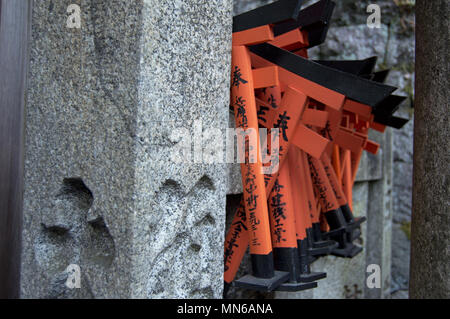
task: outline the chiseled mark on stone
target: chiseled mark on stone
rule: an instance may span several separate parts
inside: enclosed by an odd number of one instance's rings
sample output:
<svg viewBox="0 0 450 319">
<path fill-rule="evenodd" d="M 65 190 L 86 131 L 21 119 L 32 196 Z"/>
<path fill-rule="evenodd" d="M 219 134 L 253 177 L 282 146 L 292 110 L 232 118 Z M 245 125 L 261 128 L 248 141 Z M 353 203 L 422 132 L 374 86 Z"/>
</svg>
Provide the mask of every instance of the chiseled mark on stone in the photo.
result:
<svg viewBox="0 0 450 319">
<path fill-rule="evenodd" d="M 71 178 L 63 178 L 63 185 L 58 195 L 62 197 L 65 195 L 72 195 L 78 199 L 78 205 L 82 208 L 88 208 L 92 205 L 93 199 L 93 195 L 89 188 L 88 188 L 80 177 L 75 177 Z"/>
<path fill-rule="evenodd" d="M 187 227 L 193 227 L 199 224 L 202 220 L 211 222 L 210 225 L 214 225 L 217 217 L 210 209 L 214 204 L 210 201 L 214 201 L 208 194 L 212 195 L 216 188 L 215 187 L 211 179 L 207 175 L 203 175 L 191 189 L 188 195 L 189 201 L 188 199 L 187 208 L 188 212 L 186 219 L 186 223 Z"/>
<path fill-rule="evenodd" d="M 42 215 L 42 224 L 51 229 L 56 228 L 67 230 L 66 231 L 79 226 L 83 217 L 84 217 L 91 206 L 93 201 L 93 196 L 91 192 L 80 178 L 76 177 L 74 178 L 65 178 L 60 188 L 54 197 L 50 199 L 50 204 L 48 208 L 43 210 Z"/>
<path fill-rule="evenodd" d="M 48 286 L 47 297 L 52 298 L 84 297 L 93 296 L 90 278 L 94 278 L 99 271 L 103 272 L 111 267 L 115 256 L 115 243 L 101 213 L 94 205 L 94 196 L 80 177 L 72 177 L 64 178 L 61 187 L 50 201 L 50 208 L 43 213 L 41 230 L 35 241 L 34 254 L 36 261 L 46 277 Z M 68 265 L 73 263 L 80 265 L 82 274 L 84 277 L 81 291 L 72 291 L 67 289 L 64 284 L 67 276 L 64 271 Z"/>
<path fill-rule="evenodd" d="M 187 233 L 178 233 L 175 237 L 172 242 L 168 243 L 164 248 L 160 250 L 152 261 L 149 268 L 149 277 L 147 283 L 147 294 L 155 298 L 159 298 L 163 297 L 162 292 L 167 293 L 167 290 L 172 290 L 174 286 L 178 286 L 178 283 L 173 276 L 177 274 L 172 270 L 180 263 L 182 263 L 186 256 L 179 253 L 182 245 L 184 246 L 187 241 L 188 235 Z M 172 267 L 168 266 L 172 263 Z"/>
<path fill-rule="evenodd" d="M 211 215 L 210 213 L 206 213 L 208 214 L 195 224 L 195 226 L 202 226 L 202 225 L 206 226 L 210 226 L 215 225 L 216 221 Z"/>
<path fill-rule="evenodd" d="M 214 183 L 208 175 L 203 175 L 200 179 L 195 186 L 195 188 L 200 188 L 207 189 L 213 191 L 217 190 L 216 189 Z"/>
<path fill-rule="evenodd" d="M 154 244 L 154 251 L 161 251 L 171 244 L 175 240 L 176 234 L 190 229 L 201 220 L 209 215 L 209 221 L 214 220 L 210 213 L 202 213 L 199 209 L 203 207 L 202 202 L 205 198 L 205 192 L 210 192 L 215 188 L 209 176 L 203 175 L 187 194 L 183 192 L 179 183 L 171 179 L 167 179 L 162 185 L 157 192 L 153 202 L 155 206 L 165 213 L 156 214 L 152 214 L 149 225 L 150 239 Z"/>
<path fill-rule="evenodd" d="M 200 166 L 195 166 L 188 168 L 182 170 L 182 175 L 171 176 L 162 182 L 161 186 L 159 187 L 159 191 L 168 183 L 176 184 L 180 191 L 183 197 L 188 196 L 194 195 L 199 193 L 199 189 L 212 193 L 217 189 L 213 181 L 205 172 Z M 181 176 L 183 175 L 187 175 L 183 178 Z"/>
<path fill-rule="evenodd" d="M 162 184 L 158 191 L 156 192 L 155 197 L 153 201 L 155 205 L 159 206 L 168 214 L 156 214 L 152 216 L 151 225 L 154 226 L 160 223 L 163 216 L 165 217 L 165 222 L 178 224 L 177 220 L 183 217 L 183 213 L 185 210 L 187 199 L 184 195 L 180 185 L 178 182 L 172 179 L 166 179 Z"/>
<path fill-rule="evenodd" d="M 191 248 L 189 249 L 195 253 L 198 253 L 201 249 L 202 248 L 201 245 L 193 243 L 192 243 L 189 248 Z"/>
<path fill-rule="evenodd" d="M 213 287 L 208 279 L 203 280 L 205 269 L 214 257 L 209 255 L 215 248 L 221 249 L 211 245 L 214 240 L 210 238 L 209 229 L 216 226 L 216 220 L 210 210 L 213 204 L 211 196 L 206 195 L 213 192 L 215 187 L 212 181 L 207 175 L 203 175 L 187 193 L 183 192 L 179 184 L 171 179 L 166 180 L 160 188 L 155 197 L 155 202 L 166 212 L 164 219 L 157 217 L 158 222 L 152 226 L 150 237 L 154 246 L 147 285 L 147 295 L 156 298 L 160 298 L 167 294 L 182 298 L 186 298 L 194 296 L 198 298 L 212 298 L 217 287 Z"/>
<path fill-rule="evenodd" d="M 206 267 L 206 260 L 202 253 L 202 247 L 196 243 L 192 243 L 188 233 L 184 232 L 178 234 L 173 242 L 160 252 L 152 264 L 147 285 L 147 295 L 156 298 L 163 298 L 163 293 L 182 298 L 188 298 L 194 296 L 198 298 L 214 298 L 213 290 L 211 286 L 203 286 L 202 277 L 205 276 L 204 267 Z M 206 284 L 211 285 L 211 283 Z"/>
<path fill-rule="evenodd" d="M 34 247 L 35 257 L 38 265 L 50 274 L 55 274 L 64 270 L 73 260 L 78 254 L 79 248 L 77 244 L 77 240 L 83 227 L 83 220 L 93 201 L 93 196 L 80 177 L 64 178 L 60 188 L 53 198 L 51 198 L 49 207 L 43 211 L 41 222 L 42 226 L 38 236 L 36 238 Z"/>
<path fill-rule="evenodd" d="M 86 262 L 94 264 L 104 268 L 109 268 L 113 261 L 115 254 L 115 246 L 114 241 L 104 220 L 103 217 L 100 217 L 95 220 L 89 222 L 89 240 L 87 244 L 86 251 Z"/>
<path fill-rule="evenodd" d="M 62 271 L 74 260 L 75 256 L 73 248 L 74 244 L 74 239 L 65 228 L 58 227 L 53 226 L 47 227 L 43 224 L 41 230 L 35 240 L 34 249 L 34 255 L 38 265 L 44 272 L 44 276 L 48 276 L 50 277 Z"/>
</svg>

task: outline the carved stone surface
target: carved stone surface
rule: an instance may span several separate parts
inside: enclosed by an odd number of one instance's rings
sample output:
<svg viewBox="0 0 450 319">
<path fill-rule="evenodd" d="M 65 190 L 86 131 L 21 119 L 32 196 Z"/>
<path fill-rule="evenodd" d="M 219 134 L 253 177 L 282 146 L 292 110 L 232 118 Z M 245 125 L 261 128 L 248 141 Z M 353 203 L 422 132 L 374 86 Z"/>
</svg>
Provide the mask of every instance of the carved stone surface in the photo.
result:
<svg viewBox="0 0 450 319">
<path fill-rule="evenodd" d="M 173 163 L 170 156 L 178 142 L 171 134 L 176 127 L 184 127 L 190 132 L 194 121 L 201 121 L 204 128 L 226 128 L 228 120 L 229 74 L 231 42 L 231 0 L 194 0 L 80 1 L 81 29 L 66 28 L 67 8 L 73 1 L 53 1 L 35 1 L 32 19 L 31 59 L 27 98 L 24 213 L 21 292 L 23 297 L 86 298 L 127 297 L 140 298 L 189 298 L 221 297 L 223 282 L 223 253 L 226 181 L 226 170 L 224 164 Z M 66 268 L 71 264 L 80 265 L 81 289 L 70 289 L 65 285 L 68 275 Z"/>
</svg>

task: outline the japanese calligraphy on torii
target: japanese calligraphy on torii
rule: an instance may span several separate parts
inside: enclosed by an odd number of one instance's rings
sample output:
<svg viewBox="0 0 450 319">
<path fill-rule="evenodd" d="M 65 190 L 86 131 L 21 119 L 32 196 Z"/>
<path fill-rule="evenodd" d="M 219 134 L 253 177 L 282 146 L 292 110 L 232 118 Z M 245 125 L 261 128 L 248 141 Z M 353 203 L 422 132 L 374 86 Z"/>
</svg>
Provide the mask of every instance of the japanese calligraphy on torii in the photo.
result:
<svg viewBox="0 0 450 319">
<path fill-rule="evenodd" d="M 244 84 L 248 83 L 248 81 L 242 78 L 242 75 L 239 67 L 237 66 L 235 66 L 235 70 L 233 71 L 232 82 L 231 86 L 236 86 L 238 89 L 241 83 Z"/>
<path fill-rule="evenodd" d="M 274 229 L 275 240 L 278 244 L 282 241 L 287 241 L 283 236 L 284 231 L 283 225 L 284 225 L 282 221 L 286 219 L 285 212 L 285 207 L 286 203 L 282 201 L 283 194 L 281 193 L 281 189 L 285 187 L 279 183 L 277 178 L 275 182 L 273 189 L 273 194 L 271 198 L 271 202 L 270 203 L 272 208 L 271 211 L 273 218 L 275 231 Z"/>
<path fill-rule="evenodd" d="M 289 115 L 288 117 L 286 110 L 283 114 L 279 114 L 279 117 L 277 121 L 274 125 L 275 128 L 279 128 L 281 130 L 283 138 L 287 143 L 288 139 L 288 138 L 286 134 L 286 130 L 288 129 L 288 122 L 290 119 Z"/>
</svg>

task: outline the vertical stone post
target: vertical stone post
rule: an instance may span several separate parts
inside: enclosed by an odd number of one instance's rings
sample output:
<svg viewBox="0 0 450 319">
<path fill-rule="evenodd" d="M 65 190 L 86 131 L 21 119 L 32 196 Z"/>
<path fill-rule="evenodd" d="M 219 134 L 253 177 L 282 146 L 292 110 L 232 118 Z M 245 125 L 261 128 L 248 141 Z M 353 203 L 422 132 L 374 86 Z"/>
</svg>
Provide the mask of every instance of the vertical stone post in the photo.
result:
<svg viewBox="0 0 450 319">
<path fill-rule="evenodd" d="M 448 79 L 450 71 L 449 67 L 450 27 L 448 18 L 450 14 L 450 3 L 445 0 L 428 1 L 418 0 L 416 4 L 416 82 L 414 148 L 413 208 L 412 225 L 410 284 L 410 298 L 450 298 L 450 204 L 450 172 L 449 168 L 450 158 L 449 96 L 450 86 Z"/>
<path fill-rule="evenodd" d="M 24 214 L 21 297 L 88 298 L 221 298 L 223 283 L 223 251 L 225 216 L 226 176 L 225 166 L 216 159 L 209 165 L 207 155 L 223 152 L 220 133 L 212 140 L 211 134 L 204 134 L 205 129 L 226 129 L 228 120 L 229 84 L 231 56 L 232 0 L 119 0 L 101 1 L 79 0 L 35 1 L 32 16 L 31 55 L 26 117 Z M 179 164 L 173 156 L 176 150 L 185 152 L 184 162 Z"/>
<path fill-rule="evenodd" d="M 371 140 L 375 141 L 381 145 L 378 156 L 367 154 L 369 159 L 367 167 L 369 172 L 371 171 L 370 166 L 379 157 L 379 167 L 381 178 L 370 181 L 369 186 L 367 233 L 366 238 L 366 267 L 370 265 L 375 265 L 380 267 L 381 274 L 380 281 L 380 287 L 369 287 L 366 282 L 364 284 L 365 298 L 371 299 L 390 298 L 391 278 L 391 253 L 392 231 L 392 187 L 393 165 L 393 156 L 392 147 L 393 143 L 392 129 L 388 127 L 383 134 L 376 132 L 371 132 Z M 366 280 L 370 273 L 366 273 Z"/>
</svg>

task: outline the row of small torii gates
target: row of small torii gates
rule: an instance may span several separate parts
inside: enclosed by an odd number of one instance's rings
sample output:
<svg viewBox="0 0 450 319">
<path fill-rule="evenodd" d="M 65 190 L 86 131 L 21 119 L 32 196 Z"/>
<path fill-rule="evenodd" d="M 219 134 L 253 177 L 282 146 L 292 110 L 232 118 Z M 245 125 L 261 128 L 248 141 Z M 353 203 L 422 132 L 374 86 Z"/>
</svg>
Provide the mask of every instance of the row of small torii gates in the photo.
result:
<svg viewBox="0 0 450 319">
<path fill-rule="evenodd" d="M 261 141 L 259 134 L 254 144 L 247 135 L 239 143 L 245 143 L 245 162 L 241 164 L 243 195 L 225 240 L 225 296 L 231 284 L 238 288 L 268 291 L 298 291 L 317 287 L 317 280 L 327 277 L 325 272 L 311 272 L 310 264 L 319 257 L 330 254 L 349 259 L 361 252 L 362 248 L 353 242 L 361 236 L 360 225 L 366 219 L 354 217 L 352 211 L 352 190 L 361 157 L 364 151 L 376 154 L 379 148 L 378 144 L 368 139 L 369 129 L 384 132 L 387 126 L 401 128 L 409 121 L 393 115 L 406 98 L 392 94 L 397 88 L 383 84 L 390 70 L 375 71 L 376 57 L 354 61 L 313 61 L 308 59 L 308 49 L 324 43 L 335 4 L 329 0 L 323 0 L 301 10 L 302 1 L 292 0 L 272 3 L 234 17 L 233 32 L 231 91 L 230 107 L 234 111 L 236 127 L 257 132 L 259 128 L 277 128 L 276 134 L 267 134 L 267 140 Z M 263 159 L 271 148 L 260 146 L 273 143 L 278 138 L 278 171 L 265 175 Z M 252 273 L 236 279 L 235 277 L 248 246 L 250 247 Z"/>
</svg>

